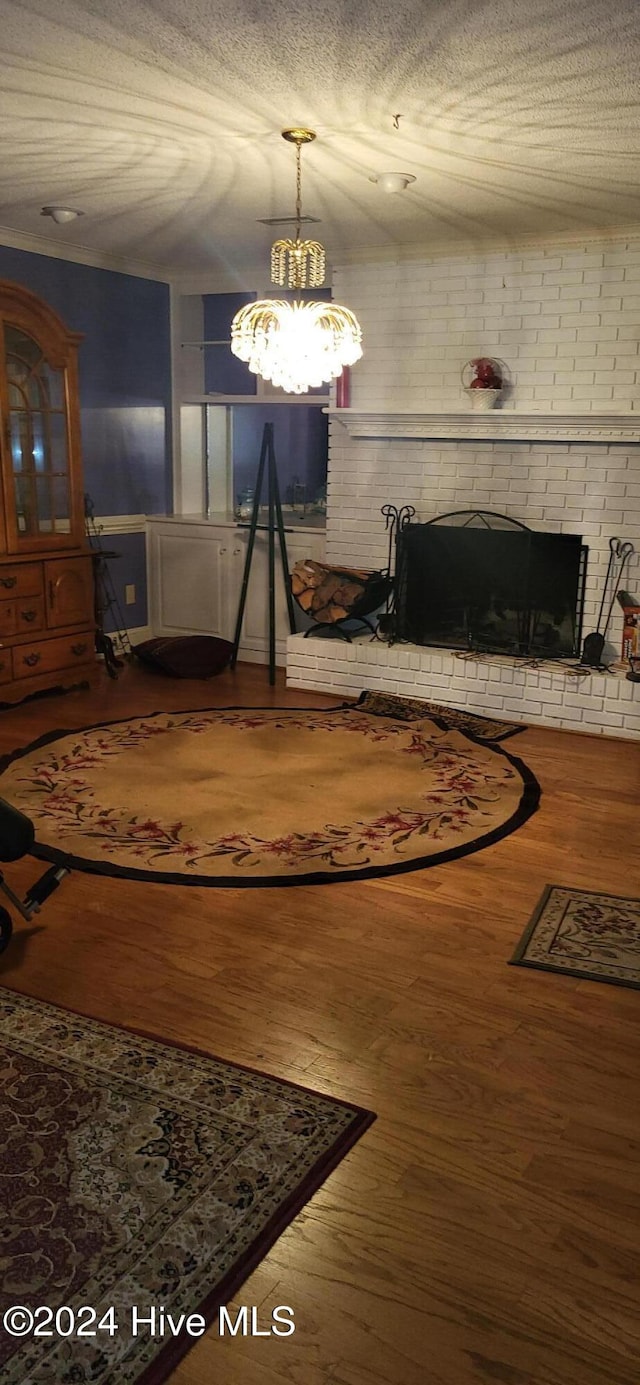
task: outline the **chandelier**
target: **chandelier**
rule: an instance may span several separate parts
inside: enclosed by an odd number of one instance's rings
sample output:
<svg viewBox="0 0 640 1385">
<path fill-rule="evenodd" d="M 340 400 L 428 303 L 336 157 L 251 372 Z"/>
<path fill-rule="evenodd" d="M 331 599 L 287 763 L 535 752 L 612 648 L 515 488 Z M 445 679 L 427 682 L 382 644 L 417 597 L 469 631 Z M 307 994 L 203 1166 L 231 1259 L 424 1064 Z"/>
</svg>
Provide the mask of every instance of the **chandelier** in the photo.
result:
<svg viewBox="0 0 640 1385">
<path fill-rule="evenodd" d="M 301 239 L 301 146 L 314 140 L 316 133 L 301 127 L 282 131 L 283 138 L 296 146 L 296 238 L 276 240 L 271 250 L 271 277 L 274 284 L 294 289 L 294 300 L 264 299 L 248 304 L 235 315 L 231 327 L 231 349 L 253 372 L 289 393 L 300 394 L 329 382 L 362 356 L 361 330 L 355 315 L 346 308 L 331 302 L 303 301 L 301 290 L 322 286 L 325 275 L 325 250 L 319 242 Z"/>
</svg>

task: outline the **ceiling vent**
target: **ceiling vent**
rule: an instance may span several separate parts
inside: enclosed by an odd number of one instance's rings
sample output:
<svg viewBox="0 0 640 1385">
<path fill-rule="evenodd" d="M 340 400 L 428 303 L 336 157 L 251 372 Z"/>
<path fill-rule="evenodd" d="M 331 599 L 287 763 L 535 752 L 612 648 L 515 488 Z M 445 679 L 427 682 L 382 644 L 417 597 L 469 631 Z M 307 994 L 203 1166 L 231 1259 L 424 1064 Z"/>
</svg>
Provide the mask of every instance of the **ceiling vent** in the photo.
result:
<svg viewBox="0 0 640 1385">
<path fill-rule="evenodd" d="M 261 224 L 271 226 L 296 225 L 299 219 L 294 215 L 291 216 L 282 216 L 267 218 L 258 218 L 257 221 Z M 309 215 L 305 215 L 300 218 L 300 224 L 320 224 L 320 219 Z"/>
</svg>

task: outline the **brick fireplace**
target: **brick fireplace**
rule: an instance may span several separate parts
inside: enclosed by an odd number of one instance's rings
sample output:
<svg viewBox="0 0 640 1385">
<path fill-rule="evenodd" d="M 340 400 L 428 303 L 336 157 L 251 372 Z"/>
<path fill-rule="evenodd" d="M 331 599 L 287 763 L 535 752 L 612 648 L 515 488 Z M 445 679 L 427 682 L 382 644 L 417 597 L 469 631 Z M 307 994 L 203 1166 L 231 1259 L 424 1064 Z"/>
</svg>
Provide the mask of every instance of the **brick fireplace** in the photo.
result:
<svg viewBox="0 0 640 1385">
<path fill-rule="evenodd" d="M 583 633 L 595 629 L 612 537 L 632 541 L 636 550 L 625 573 L 624 587 L 640 598 L 640 238 L 620 237 L 605 241 L 561 242 L 477 256 L 445 256 L 344 267 L 335 277 L 334 296 L 353 307 L 363 324 L 365 356 L 353 373 L 351 408 L 331 414 L 326 560 L 340 564 L 376 568 L 387 565 L 387 540 L 381 506 L 412 504 L 419 522 L 461 508 L 497 510 L 537 530 L 581 534 L 589 549 Z M 365 687 L 400 692 L 536 723 L 626 737 L 640 734 L 640 685 L 626 681 L 624 671 L 580 674 L 556 665 L 533 667 L 503 656 L 462 657 L 451 651 L 359 638 L 350 646 L 336 639 L 294 637 L 288 641 L 287 678 L 291 686 L 353 694 Z M 498 411 L 472 415 L 460 383 L 460 367 L 474 355 L 490 355 L 507 362 L 511 382 Z M 605 662 L 621 659 L 622 612 L 616 604 L 604 653 Z"/>
</svg>

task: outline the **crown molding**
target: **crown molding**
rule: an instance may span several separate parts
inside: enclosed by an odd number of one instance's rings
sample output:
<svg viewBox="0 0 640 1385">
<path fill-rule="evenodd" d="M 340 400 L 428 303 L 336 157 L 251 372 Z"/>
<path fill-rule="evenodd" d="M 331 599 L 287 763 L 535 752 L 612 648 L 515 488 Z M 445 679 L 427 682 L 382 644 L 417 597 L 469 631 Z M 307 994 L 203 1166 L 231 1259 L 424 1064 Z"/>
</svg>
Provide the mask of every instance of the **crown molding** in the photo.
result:
<svg viewBox="0 0 640 1385">
<path fill-rule="evenodd" d="M 160 282 L 172 283 L 174 277 L 166 267 L 94 249 L 70 242 L 61 242 L 48 237 L 20 231 L 0 225 L 0 246 L 24 251 L 95 268 L 110 270 Z"/>
<path fill-rule="evenodd" d="M 354 247 L 348 250 L 327 247 L 327 285 L 341 268 L 380 263 L 409 263 L 434 259 L 465 259 L 538 250 L 556 251 L 562 248 L 603 246 L 624 242 L 640 243 L 640 224 L 623 226 L 538 234 L 510 238 L 506 236 L 415 243 L 403 246 Z M 171 284 L 183 294 L 238 292 L 256 288 L 267 297 L 275 296 L 266 260 L 237 272 L 210 269 L 186 270 L 95 249 L 81 244 L 15 229 L 0 224 L 0 245 L 96 268 L 102 268 Z"/>
<path fill-rule="evenodd" d="M 441 258 L 467 260 L 506 254 L 516 254 L 527 251 L 556 251 L 566 248 L 605 246 L 622 242 L 637 245 L 640 241 L 640 224 L 629 226 L 606 227 L 598 230 L 591 229 L 508 237 L 480 238 L 415 243 L 404 246 L 354 247 L 347 251 L 335 252 L 332 256 L 333 263 L 338 271 L 343 267 L 372 264 L 381 262 L 402 264 Z"/>
<path fill-rule="evenodd" d="M 580 414 L 506 412 L 468 413 L 461 414 L 453 412 L 424 413 L 415 411 L 363 412 L 353 409 L 327 409 L 328 417 L 340 422 L 352 438 L 448 440 L 474 440 L 481 441 L 631 443 L 640 443 L 640 414 Z"/>
</svg>

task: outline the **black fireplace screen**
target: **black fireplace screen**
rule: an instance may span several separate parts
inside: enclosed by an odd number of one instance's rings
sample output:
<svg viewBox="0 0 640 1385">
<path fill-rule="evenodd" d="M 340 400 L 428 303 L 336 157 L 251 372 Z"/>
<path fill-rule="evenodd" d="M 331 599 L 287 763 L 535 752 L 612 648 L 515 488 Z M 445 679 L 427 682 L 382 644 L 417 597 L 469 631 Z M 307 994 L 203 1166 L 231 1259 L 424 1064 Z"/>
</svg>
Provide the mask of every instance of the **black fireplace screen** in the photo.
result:
<svg viewBox="0 0 640 1385">
<path fill-rule="evenodd" d="M 398 534 L 396 570 L 396 638 L 418 644 L 529 656 L 566 657 L 579 655 L 587 552 L 580 536 L 558 533 L 542 533 L 520 528 L 475 528 L 433 523 L 409 525 Z"/>
</svg>

